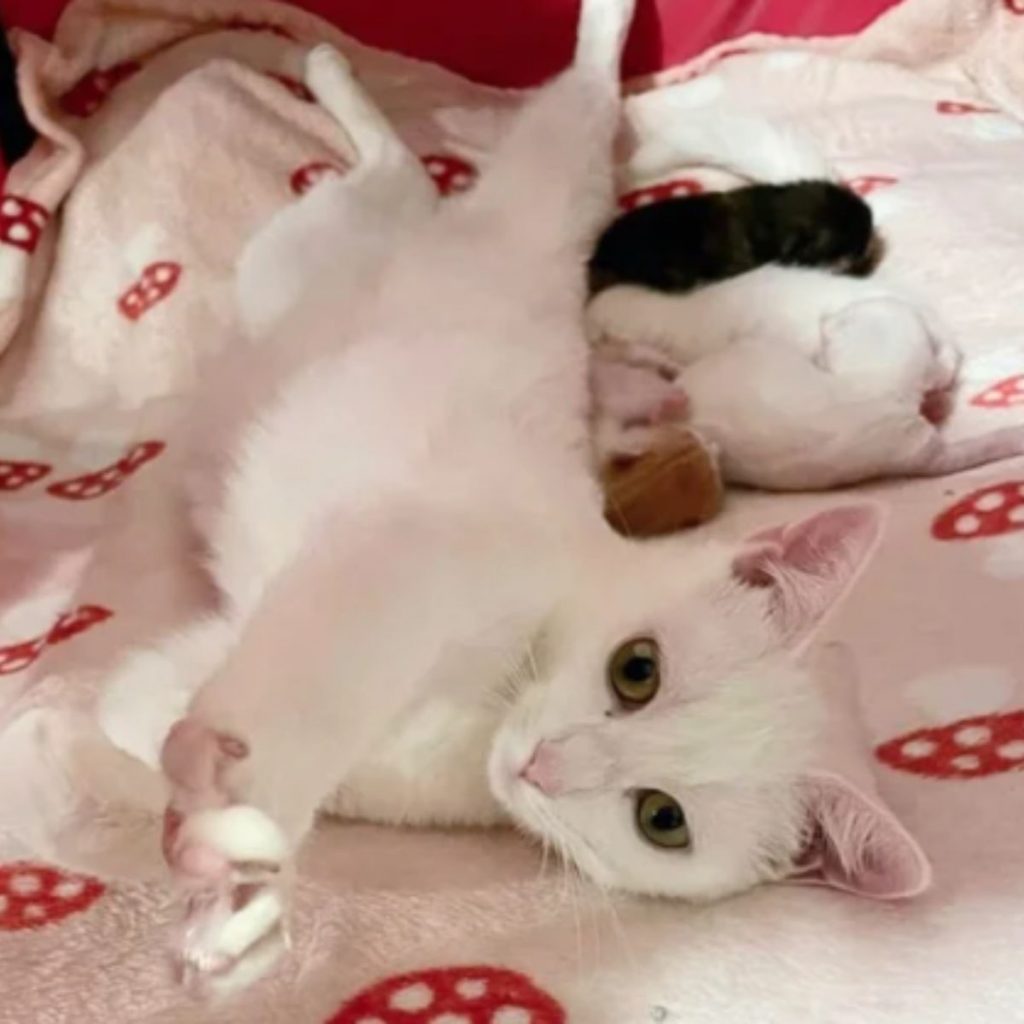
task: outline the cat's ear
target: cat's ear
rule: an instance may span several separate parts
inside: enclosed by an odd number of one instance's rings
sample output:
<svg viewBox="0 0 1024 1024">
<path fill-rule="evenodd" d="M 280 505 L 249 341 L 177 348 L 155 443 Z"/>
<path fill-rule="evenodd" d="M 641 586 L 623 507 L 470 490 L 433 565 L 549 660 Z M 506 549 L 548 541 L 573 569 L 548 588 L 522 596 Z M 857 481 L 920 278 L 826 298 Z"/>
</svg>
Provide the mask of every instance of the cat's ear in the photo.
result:
<svg viewBox="0 0 1024 1024">
<path fill-rule="evenodd" d="M 882 510 L 874 504 L 865 503 L 830 509 L 793 524 L 759 532 L 748 539 L 732 563 L 734 576 L 746 586 L 770 591 L 770 613 L 786 645 L 795 649 L 803 648 L 852 586 L 869 561 L 881 537 L 883 522 Z"/>
<path fill-rule="evenodd" d="M 879 796 L 875 785 L 872 759 L 860 709 L 857 667 L 851 649 L 832 643 L 816 651 L 808 664 L 822 697 L 825 714 L 819 760 L 798 780 L 798 793 L 807 843 L 791 880 L 822 885 L 878 899 L 910 898 L 929 888 L 932 870 L 924 851 Z"/>
<path fill-rule="evenodd" d="M 879 798 L 860 788 L 850 780 L 827 772 L 814 772 L 803 778 L 800 788 L 808 820 L 809 842 L 793 880 L 809 884 L 821 884 L 859 895 L 884 900 L 911 898 L 927 889 L 931 881 L 931 866 L 921 847 Z"/>
</svg>

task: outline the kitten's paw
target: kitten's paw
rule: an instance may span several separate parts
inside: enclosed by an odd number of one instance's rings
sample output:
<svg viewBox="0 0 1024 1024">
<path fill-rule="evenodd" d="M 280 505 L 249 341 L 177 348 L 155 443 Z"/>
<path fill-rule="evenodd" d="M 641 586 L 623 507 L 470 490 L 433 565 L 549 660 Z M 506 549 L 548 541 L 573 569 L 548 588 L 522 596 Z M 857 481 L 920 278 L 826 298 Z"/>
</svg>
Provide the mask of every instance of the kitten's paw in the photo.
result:
<svg viewBox="0 0 1024 1024">
<path fill-rule="evenodd" d="M 290 849 L 282 832 L 264 813 L 250 806 L 237 805 L 224 808 L 195 812 L 182 818 L 169 809 L 165 823 L 165 849 L 168 862 L 187 899 L 185 919 L 177 954 L 183 984 L 199 993 L 224 994 L 246 987 L 267 972 L 288 947 L 284 870 Z"/>
<path fill-rule="evenodd" d="M 590 370 L 595 416 L 600 420 L 611 419 L 619 429 L 648 428 L 685 419 L 689 412 L 689 401 L 685 392 L 676 382 L 678 369 L 655 353 L 638 350 L 624 352 L 595 353 Z"/>
<path fill-rule="evenodd" d="M 341 79 L 347 80 L 353 77 L 352 66 L 346 57 L 331 44 L 321 43 L 312 48 L 307 54 L 305 64 L 305 84 L 318 97 L 330 92 Z"/>
</svg>

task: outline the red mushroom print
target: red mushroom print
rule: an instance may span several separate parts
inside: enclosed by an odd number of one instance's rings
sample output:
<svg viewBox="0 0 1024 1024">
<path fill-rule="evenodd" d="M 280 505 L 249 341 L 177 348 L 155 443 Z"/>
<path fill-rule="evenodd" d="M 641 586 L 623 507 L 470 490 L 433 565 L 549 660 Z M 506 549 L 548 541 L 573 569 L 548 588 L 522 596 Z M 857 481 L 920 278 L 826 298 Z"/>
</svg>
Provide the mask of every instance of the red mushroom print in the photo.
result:
<svg viewBox="0 0 1024 1024">
<path fill-rule="evenodd" d="M 1024 15 L 1024 0 L 1003 0 L 1004 6 L 1007 10 L 1016 15 Z"/>
<path fill-rule="evenodd" d="M 10 675 L 27 669 L 40 657 L 47 646 L 65 642 L 112 617 L 113 611 L 98 605 L 84 605 L 72 611 L 62 614 L 57 621 L 45 634 L 32 639 L 0 647 L 0 675 Z"/>
<path fill-rule="evenodd" d="M 13 492 L 18 491 L 35 483 L 46 477 L 51 471 L 52 467 L 43 463 L 28 461 L 0 460 L 0 492 Z"/>
<path fill-rule="evenodd" d="M 446 196 L 466 191 L 472 186 L 476 179 L 477 171 L 471 164 L 459 157 L 441 154 L 428 154 L 419 158 L 442 196 Z"/>
<path fill-rule="evenodd" d="M 946 726 L 918 729 L 876 747 L 876 756 L 883 763 L 895 769 L 937 779 L 969 779 L 983 777 L 1024 768 L 1024 710 L 962 719 Z"/>
<path fill-rule="evenodd" d="M 846 186 L 862 197 L 867 196 L 879 189 L 896 184 L 899 179 L 886 175 L 864 175 L 845 181 Z"/>
<path fill-rule="evenodd" d="M 50 217 L 49 211 L 44 207 L 24 197 L 15 195 L 5 195 L 0 200 L 0 243 L 18 248 L 30 254 L 35 251 L 44 228 Z"/>
<path fill-rule="evenodd" d="M 282 85 L 298 99 L 310 103 L 315 102 L 315 98 L 307 86 L 297 79 L 289 75 L 281 73 L 268 71 L 264 73 L 270 78 Z"/>
<path fill-rule="evenodd" d="M 126 61 L 104 69 L 97 69 L 88 73 L 59 99 L 59 106 L 66 114 L 83 118 L 95 113 L 106 101 L 110 94 L 117 86 L 137 73 L 141 68 L 141 63 L 134 61 Z"/>
<path fill-rule="evenodd" d="M 704 191 L 703 186 L 697 180 L 690 178 L 682 178 L 629 192 L 619 197 L 619 205 L 624 210 L 629 211 L 639 207 L 676 197 L 698 194 Z"/>
<path fill-rule="evenodd" d="M 985 408 L 1005 408 L 1024 404 L 1024 373 L 1008 378 L 992 385 L 971 399 L 970 404 Z"/>
<path fill-rule="evenodd" d="M 475 1024 L 565 1024 L 565 1011 L 554 1000 L 521 974 L 505 969 L 483 966 L 472 966 L 428 970 L 391 977 L 368 988 L 349 1000 L 326 1024 Z"/>
<path fill-rule="evenodd" d="M 101 883 L 90 877 L 64 873 L 48 866 L 21 862 L 0 865 L 0 931 L 15 931 L 38 928 L 56 923 L 72 915 L 86 910 L 99 899 L 105 890 Z"/>
<path fill-rule="evenodd" d="M 936 109 L 938 113 L 948 115 L 961 115 L 991 113 L 999 113 L 998 109 L 993 107 L 980 105 L 968 102 L 956 101 L 940 101 L 936 103 Z"/>
<path fill-rule="evenodd" d="M 97 605 L 83 605 L 72 611 L 62 614 L 57 622 L 46 636 L 46 642 L 51 645 L 65 642 L 112 617 L 113 612 L 105 607 Z"/>
<path fill-rule="evenodd" d="M 149 264 L 143 271 L 139 278 L 118 300 L 118 309 L 129 320 L 136 321 L 154 306 L 165 299 L 176 287 L 181 277 L 182 269 L 181 264 L 171 261 L 162 261 Z"/>
<path fill-rule="evenodd" d="M 7 645 L 0 647 L 0 676 L 14 674 L 26 670 L 39 658 L 46 645 L 46 637 L 41 637 L 33 640 Z"/>
<path fill-rule="evenodd" d="M 158 441 L 147 441 L 136 445 L 123 457 L 115 463 L 100 470 L 67 480 L 55 482 L 47 488 L 47 493 L 61 499 L 78 501 L 98 498 L 114 490 L 144 465 L 159 455 L 165 449 L 165 443 Z"/>
<path fill-rule="evenodd" d="M 998 536 L 1007 533 L 1024 530 L 1024 480 L 1006 482 L 985 487 L 971 493 L 944 511 L 934 520 L 931 530 L 933 537 L 939 540 L 965 540 Z"/>
<path fill-rule="evenodd" d="M 297 168 L 290 177 L 290 186 L 293 193 L 297 195 L 303 195 L 326 176 L 333 174 L 339 175 L 343 173 L 343 168 L 336 163 L 325 161 L 314 161 Z"/>
</svg>

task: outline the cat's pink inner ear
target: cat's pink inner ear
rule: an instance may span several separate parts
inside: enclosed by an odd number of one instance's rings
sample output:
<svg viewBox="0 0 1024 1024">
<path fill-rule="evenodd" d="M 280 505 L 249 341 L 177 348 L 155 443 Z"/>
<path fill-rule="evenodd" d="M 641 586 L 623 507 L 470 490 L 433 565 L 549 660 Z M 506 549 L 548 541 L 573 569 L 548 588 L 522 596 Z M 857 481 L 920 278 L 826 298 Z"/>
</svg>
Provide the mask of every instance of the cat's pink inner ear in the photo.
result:
<svg viewBox="0 0 1024 1024">
<path fill-rule="evenodd" d="M 929 888 L 932 876 L 930 863 L 919 845 L 878 798 L 863 791 L 842 777 L 820 771 L 803 779 L 802 790 L 809 819 L 808 834 L 812 837 L 794 881 L 827 886 L 863 896 L 885 900 L 911 898 Z"/>
<path fill-rule="evenodd" d="M 868 562 L 881 536 L 882 515 L 877 505 L 861 504 L 830 509 L 789 526 L 760 531 L 749 539 L 733 561 L 733 574 L 746 585 L 770 591 L 770 612 L 788 646 L 801 647 L 807 643 L 831 611 L 846 594 Z"/>
</svg>

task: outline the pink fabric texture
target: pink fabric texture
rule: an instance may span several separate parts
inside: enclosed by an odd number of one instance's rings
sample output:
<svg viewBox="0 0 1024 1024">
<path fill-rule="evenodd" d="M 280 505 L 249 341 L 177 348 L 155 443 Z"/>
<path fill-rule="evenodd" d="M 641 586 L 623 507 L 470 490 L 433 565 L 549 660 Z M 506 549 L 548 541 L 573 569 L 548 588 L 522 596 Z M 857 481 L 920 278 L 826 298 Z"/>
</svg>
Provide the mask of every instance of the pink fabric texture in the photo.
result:
<svg viewBox="0 0 1024 1024">
<path fill-rule="evenodd" d="M 231 1005 L 211 1011 L 177 990 L 166 955 L 177 914 L 162 883 L 155 831 L 117 832 L 126 806 L 161 807 L 160 785 L 97 744 L 85 725 L 98 680 L 119 650 L 192 613 L 205 599 L 171 494 L 177 466 L 169 425 L 204 353 L 232 340 L 230 277 L 241 245 L 252 230 L 319 175 L 345 166 L 345 136 L 299 87 L 304 49 L 325 37 L 339 45 L 443 188 L 462 187 L 499 137 L 518 97 L 472 85 L 442 70 L 364 48 L 295 9 L 209 0 L 77 0 L 52 46 L 19 36 L 24 101 L 44 140 L 10 172 L 0 204 L 0 884 L 0 1022 L 195 1024 L 206 1021 L 444 1024 L 604 1024 L 828 1021 L 837 1024 L 1019 1020 L 1024 997 L 1018 954 L 1024 939 L 1024 825 L 1019 814 L 1024 745 L 1024 645 L 1019 634 L 1024 582 L 1024 460 L 944 479 L 862 488 L 891 510 L 878 556 L 824 632 L 855 651 L 878 787 L 934 861 L 936 886 L 920 901 L 884 905 L 815 889 L 772 887 L 709 908 L 603 897 L 540 867 L 538 852 L 507 833 L 422 833 L 326 822 L 303 855 L 293 954 L 275 975 Z M 843 176 L 869 197 L 890 244 L 887 258 L 935 302 L 969 355 L 953 427 L 966 433 L 1024 417 L 1024 8 L 1018 0 L 906 0 L 860 35 L 828 42 L 749 37 L 638 87 L 629 104 L 668 132 L 681 111 L 729 105 L 789 114 L 813 131 Z M 736 496 L 710 532 L 740 536 L 828 507 L 834 496 Z M 628 190 L 708 187 L 706 169 L 682 166 L 669 181 L 628 183 Z M 96 865 L 86 876 L 48 865 L 59 850 Z M 84 736 L 90 771 L 70 771 L 68 755 Z"/>
</svg>

